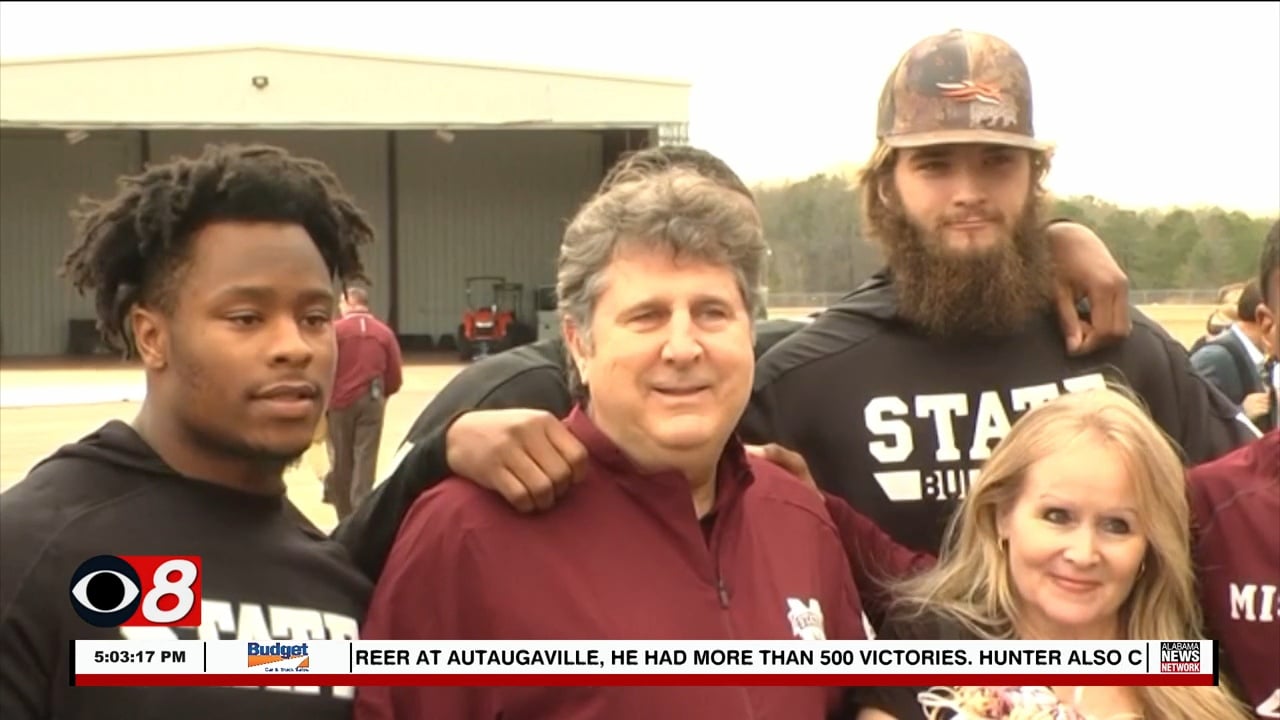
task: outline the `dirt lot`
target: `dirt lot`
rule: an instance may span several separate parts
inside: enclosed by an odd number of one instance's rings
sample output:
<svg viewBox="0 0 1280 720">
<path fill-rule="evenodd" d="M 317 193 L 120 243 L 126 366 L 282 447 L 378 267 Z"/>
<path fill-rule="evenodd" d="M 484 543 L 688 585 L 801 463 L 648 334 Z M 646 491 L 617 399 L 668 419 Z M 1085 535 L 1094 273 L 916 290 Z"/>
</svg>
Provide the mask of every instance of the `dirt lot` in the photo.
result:
<svg viewBox="0 0 1280 720">
<path fill-rule="evenodd" d="M 19 481 L 33 464 L 61 444 L 78 438 L 112 418 L 131 419 L 137 408 L 136 402 L 104 402 L 99 404 L 40 407 L 0 408 L 0 490 Z M 140 393 L 141 375 L 135 367 L 112 363 L 76 366 L 27 366 L 8 363 L 0 367 L 0 389 L 7 391 L 19 388 L 80 387 L 118 386 L 130 390 L 128 397 Z M 380 464 L 385 466 L 394 455 L 395 448 L 422 407 L 460 370 L 461 366 L 428 358 L 410 362 L 405 374 L 405 389 L 390 400 L 380 454 Z M 321 485 L 316 472 L 326 463 L 321 450 L 312 452 L 289 476 L 289 493 L 294 502 L 320 526 L 327 529 L 336 521 L 331 507 L 321 502 Z M 1189 344 L 1198 336 L 1211 309 L 1204 306 L 1149 306 L 1142 309 L 1184 344 Z"/>
</svg>

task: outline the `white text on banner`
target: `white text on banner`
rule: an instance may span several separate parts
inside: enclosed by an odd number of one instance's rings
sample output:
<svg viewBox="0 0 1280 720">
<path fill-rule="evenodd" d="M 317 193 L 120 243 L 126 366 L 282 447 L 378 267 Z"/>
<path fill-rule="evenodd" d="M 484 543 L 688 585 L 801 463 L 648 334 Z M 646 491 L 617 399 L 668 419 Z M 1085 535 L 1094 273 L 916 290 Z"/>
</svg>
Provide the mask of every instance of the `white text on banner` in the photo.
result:
<svg viewBox="0 0 1280 720">
<path fill-rule="evenodd" d="M 964 683 L 989 684 L 993 677 L 1046 684 L 1120 684 L 1119 677 L 1132 684 L 1215 685 L 1218 676 L 1212 641 L 822 641 L 336 641 L 282 640 L 255 642 L 222 640 L 157 642 L 76 641 L 76 684 L 106 684 L 106 679 L 163 675 L 176 676 L 201 675 L 224 682 L 249 679 L 258 684 L 309 685 L 324 677 L 336 684 L 468 684 L 473 681 L 502 684 L 504 679 L 525 678 L 516 684 L 611 684 L 638 684 L 647 677 L 655 684 L 689 684 L 713 680 L 751 684 L 754 680 L 801 684 L 859 684 L 857 678 L 895 677 Z"/>
</svg>

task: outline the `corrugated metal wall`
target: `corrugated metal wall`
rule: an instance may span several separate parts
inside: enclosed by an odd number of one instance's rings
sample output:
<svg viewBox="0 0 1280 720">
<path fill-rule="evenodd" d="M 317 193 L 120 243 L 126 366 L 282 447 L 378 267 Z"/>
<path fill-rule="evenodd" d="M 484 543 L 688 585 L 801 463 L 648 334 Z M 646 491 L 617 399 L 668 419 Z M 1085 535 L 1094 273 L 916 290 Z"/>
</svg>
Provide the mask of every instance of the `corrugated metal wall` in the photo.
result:
<svg viewBox="0 0 1280 720">
<path fill-rule="evenodd" d="M 536 285 L 554 283 L 555 258 L 565 224 L 594 189 L 602 176 L 602 138 L 596 132 L 482 131 L 456 134 L 453 143 L 445 143 L 429 132 L 400 133 L 397 142 L 398 212 L 399 332 L 403 334 L 455 334 L 465 306 L 464 278 L 477 275 L 501 275 L 524 284 L 524 312 L 533 319 L 532 292 Z"/>
<path fill-rule="evenodd" d="M 150 133 L 150 156 L 153 161 L 164 161 L 175 155 L 195 155 L 202 151 L 204 144 L 231 141 L 245 143 L 262 142 L 280 146 L 295 154 L 316 158 L 326 163 L 334 171 L 360 207 L 367 213 L 376 232 L 375 244 L 363 250 L 362 255 L 366 269 L 373 281 L 370 300 L 374 312 L 385 318 L 390 305 L 390 279 L 388 224 L 388 202 L 387 133 L 372 131 L 327 132 L 311 131 L 164 131 Z"/>
<path fill-rule="evenodd" d="M 0 344 L 4 355 L 56 355 L 67 351 L 69 318 L 94 318 L 92 298 L 81 298 L 66 280 L 57 277 L 57 270 L 72 241 L 73 226 L 69 214 L 81 194 L 99 195 L 112 192 L 118 174 L 135 171 L 140 165 L 139 135 L 135 132 L 96 133 L 75 145 L 69 144 L 61 132 L 4 131 L 0 136 Z"/>
<path fill-rule="evenodd" d="M 602 174 L 602 138 L 598 133 L 581 131 L 490 131 L 457 133 L 450 144 L 430 132 L 397 132 L 395 160 L 399 195 L 391 203 L 388 172 L 387 133 L 370 131 L 318 132 L 288 131 L 155 131 L 148 134 L 150 159 L 157 161 L 199 152 L 205 143 L 229 140 L 270 142 L 329 163 L 369 216 L 379 235 L 375 247 L 366 249 L 366 264 L 375 282 L 372 299 L 376 313 L 387 318 L 391 298 L 390 215 L 394 207 L 398 229 L 398 331 L 403 334 L 454 334 L 465 305 L 464 278 L 470 275 L 502 275 L 524 285 L 525 316 L 533 319 L 532 293 L 535 286 L 553 283 L 555 256 L 564 225 L 597 184 Z M 72 238 L 68 213 L 79 193 L 100 195 L 112 192 L 115 178 L 139 170 L 143 142 L 138 132 L 93 132 L 87 140 L 70 146 L 61 132 L 6 130 L 0 136 L 0 332 L 4 356 L 51 355 L 66 351 L 69 318 L 92 318 L 92 302 L 81 299 L 54 273 Z"/>
</svg>

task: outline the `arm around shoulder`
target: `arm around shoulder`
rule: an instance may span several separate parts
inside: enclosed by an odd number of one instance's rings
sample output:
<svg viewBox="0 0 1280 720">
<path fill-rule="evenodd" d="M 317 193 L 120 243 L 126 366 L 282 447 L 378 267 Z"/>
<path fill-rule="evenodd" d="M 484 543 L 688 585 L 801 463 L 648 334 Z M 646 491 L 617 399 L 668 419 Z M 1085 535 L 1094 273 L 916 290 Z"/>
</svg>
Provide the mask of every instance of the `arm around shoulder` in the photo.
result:
<svg viewBox="0 0 1280 720">
<path fill-rule="evenodd" d="M 416 498 L 454 472 L 448 461 L 448 433 L 454 422 L 467 412 L 529 407 L 549 410 L 561 417 L 568 414 L 571 403 L 563 378 L 551 366 L 535 366 L 506 373 L 515 358 L 495 358 L 470 366 L 452 380 L 420 413 L 382 483 L 373 492 L 334 532 L 334 538 L 345 546 L 360 570 L 376 583 L 401 522 Z M 478 452 L 485 453 L 491 448 L 478 448 Z"/>
<path fill-rule="evenodd" d="M 354 563 L 370 580 L 377 582 L 403 518 L 420 494 L 441 482 L 449 473 L 445 455 L 444 435 L 449 425 L 443 423 L 413 443 L 407 443 L 401 446 L 385 479 L 359 507 L 336 527 L 332 537 L 345 547 Z"/>
<path fill-rule="evenodd" d="M 887 584 L 893 581 L 904 579 L 933 566 L 937 562 L 933 555 L 912 550 L 899 544 L 871 520 L 855 510 L 842 498 L 823 492 L 823 496 L 828 512 L 837 528 L 864 611 L 874 627 L 881 628 L 886 618 L 891 599 Z"/>
</svg>

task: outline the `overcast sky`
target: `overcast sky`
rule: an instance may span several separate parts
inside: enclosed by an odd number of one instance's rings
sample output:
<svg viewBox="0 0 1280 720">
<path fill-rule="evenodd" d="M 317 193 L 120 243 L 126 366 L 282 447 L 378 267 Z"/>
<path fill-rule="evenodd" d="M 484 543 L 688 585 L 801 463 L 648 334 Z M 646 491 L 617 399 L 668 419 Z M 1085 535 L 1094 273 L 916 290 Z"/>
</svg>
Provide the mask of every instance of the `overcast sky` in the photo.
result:
<svg viewBox="0 0 1280 720">
<path fill-rule="evenodd" d="M 1021 51 L 1033 75 L 1037 132 L 1060 145 L 1049 186 L 1060 194 L 1091 194 L 1127 205 L 1216 204 L 1270 215 L 1280 211 L 1280 1 L 1251 3 L 893 3 L 722 3 L 393 3 L 150 3 L 0 3 L 0 57 L 19 57 L 263 42 L 675 77 L 692 81 L 691 142 L 718 153 L 751 180 L 797 177 L 865 158 L 874 142 L 875 106 L 882 83 L 902 52 L 920 38 L 958 26 L 1001 35 Z"/>
</svg>

